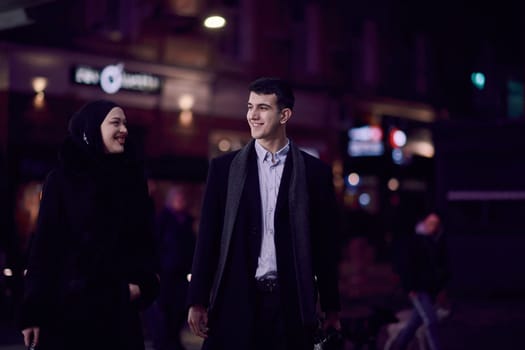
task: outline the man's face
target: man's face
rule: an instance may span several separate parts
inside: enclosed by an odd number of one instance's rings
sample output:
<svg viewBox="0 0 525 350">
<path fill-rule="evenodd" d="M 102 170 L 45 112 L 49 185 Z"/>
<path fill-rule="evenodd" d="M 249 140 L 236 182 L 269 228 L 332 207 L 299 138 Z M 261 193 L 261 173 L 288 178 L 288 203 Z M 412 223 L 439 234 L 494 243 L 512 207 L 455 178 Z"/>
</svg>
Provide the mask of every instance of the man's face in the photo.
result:
<svg viewBox="0 0 525 350">
<path fill-rule="evenodd" d="M 183 211 L 186 207 L 186 200 L 183 194 L 181 193 L 176 193 L 173 197 L 170 204 L 171 204 L 171 209 L 174 211 Z"/>
<path fill-rule="evenodd" d="M 430 234 L 434 234 L 438 232 L 439 227 L 440 223 L 440 219 L 438 215 L 434 213 L 430 213 L 424 220 L 424 223 L 426 231 Z"/>
<path fill-rule="evenodd" d="M 254 139 L 265 140 L 273 140 L 279 138 L 282 134 L 284 124 L 287 119 L 282 119 L 283 113 L 279 109 L 277 105 L 277 96 L 274 94 L 267 95 L 250 92 L 248 104 L 247 118 L 251 131 L 251 135 Z"/>
</svg>

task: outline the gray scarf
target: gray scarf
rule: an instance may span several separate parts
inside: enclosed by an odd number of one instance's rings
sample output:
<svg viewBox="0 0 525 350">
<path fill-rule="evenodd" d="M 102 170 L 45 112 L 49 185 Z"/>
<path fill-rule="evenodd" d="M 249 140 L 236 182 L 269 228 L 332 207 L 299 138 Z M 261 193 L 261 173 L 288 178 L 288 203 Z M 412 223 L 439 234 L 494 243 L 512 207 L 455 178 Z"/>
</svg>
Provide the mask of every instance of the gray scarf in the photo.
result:
<svg viewBox="0 0 525 350">
<path fill-rule="evenodd" d="M 311 324 L 316 322 L 315 299 L 315 290 L 313 278 L 312 256 L 310 246 L 309 217 L 309 202 L 305 171 L 304 158 L 296 144 L 290 143 L 290 154 L 292 158 L 292 171 L 289 190 L 288 203 L 291 221 L 290 226 L 292 235 L 294 263 L 297 287 L 299 292 L 301 317 L 304 324 Z M 249 153 L 253 150 L 255 140 L 252 140 L 249 144 L 242 148 L 234 158 L 230 166 L 224 222 L 221 239 L 219 262 L 212 289 L 210 306 L 213 306 L 223 273 L 242 193 L 247 175 Z"/>
</svg>

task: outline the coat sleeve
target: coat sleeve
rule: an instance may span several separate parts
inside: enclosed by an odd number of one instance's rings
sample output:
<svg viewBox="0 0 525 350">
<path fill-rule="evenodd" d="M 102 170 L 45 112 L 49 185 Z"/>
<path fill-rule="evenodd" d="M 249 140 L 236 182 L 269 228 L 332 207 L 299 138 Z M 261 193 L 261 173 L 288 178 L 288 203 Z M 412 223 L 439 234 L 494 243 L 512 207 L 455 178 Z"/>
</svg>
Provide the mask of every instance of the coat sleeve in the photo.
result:
<svg viewBox="0 0 525 350">
<path fill-rule="evenodd" d="M 213 159 L 210 163 L 201 212 L 199 227 L 192 267 L 192 278 L 189 286 L 188 299 L 188 306 L 197 305 L 208 306 L 212 282 L 216 271 L 220 247 L 220 239 L 223 222 L 226 185 L 222 182 L 228 178 L 226 173 L 219 170 L 217 159 Z"/>
<path fill-rule="evenodd" d="M 395 240 L 394 259 L 394 265 L 395 271 L 398 275 L 403 289 L 407 292 L 413 291 L 419 288 L 417 281 L 417 268 L 418 268 L 415 243 L 415 239 L 413 235 L 409 235 L 405 234 L 404 236 L 400 237 Z"/>
<path fill-rule="evenodd" d="M 340 240 L 338 208 L 333 185 L 331 170 L 327 165 L 322 164 L 319 171 L 315 172 L 317 175 L 312 184 L 313 188 L 309 191 L 314 195 L 310 198 L 311 206 L 311 214 L 313 219 L 311 223 L 313 259 L 314 263 L 314 272 L 316 276 L 321 308 L 324 311 L 340 311 L 340 301 L 338 285 L 338 269 Z"/>
<path fill-rule="evenodd" d="M 54 171 L 49 174 L 44 183 L 36 230 L 32 236 L 29 251 L 28 263 L 24 280 L 24 295 L 19 309 L 18 324 L 21 329 L 31 326 L 42 326 L 53 313 L 53 307 L 59 296 L 59 286 L 60 268 L 63 264 L 64 254 L 63 244 L 65 240 L 64 233 L 64 208 L 61 194 L 60 177 L 58 171 Z"/>
<path fill-rule="evenodd" d="M 141 296 L 138 303 L 141 308 L 149 306 L 158 297 L 160 286 L 160 281 L 158 273 L 159 268 L 158 263 L 158 254 L 155 243 L 154 234 L 154 207 L 153 202 L 147 191 L 147 186 L 145 180 L 141 178 L 140 183 L 137 187 L 139 187 L 138 200 L 141 205 L 136 214 L 138 220 L 135 228 L 136 236 L 136 241 L 132 243 L 134 252 L 132 255 L 133 268 L 130 272 L 128 278 L 130 283 L 138 284 L 141 292 Z"/>
</svg>

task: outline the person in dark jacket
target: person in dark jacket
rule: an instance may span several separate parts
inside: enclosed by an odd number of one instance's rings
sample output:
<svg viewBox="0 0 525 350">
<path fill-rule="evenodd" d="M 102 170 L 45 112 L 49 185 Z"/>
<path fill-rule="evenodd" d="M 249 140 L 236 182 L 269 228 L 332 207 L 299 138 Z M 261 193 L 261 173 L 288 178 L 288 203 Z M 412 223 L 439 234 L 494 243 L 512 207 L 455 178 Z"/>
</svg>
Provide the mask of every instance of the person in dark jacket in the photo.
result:
<svg viewBox="0 0 525 350">
<path fill-rule="evenodd" d="M 159 286 L 153 237 L 153 212 L 142 167 L 127 141 L 128 132 L 126 116 L 121 107 L 111 101 L 99 100 L 85 105 L 70 118 L 67 136 L 59 152 L 59 166 L 49 173 L 44 184 L 37 226 L 32 242 L 25 279 L 25 291 L 20 310 L 19 321 L 26 345 L 38 349 L 145 349 L 139 310 L 152 302 L 157 297 Z"/>
<path fill-rule="evenodd" d="M 407 293 L 414 307 L 412 316 L 393 342 L 391 349 L 406 349 L 420 326 L 424 323 L 425 329 L 425 337 L 430 350 L 441 350 L 437 327 L 438 319 L 434 303 L 437 295 L 445 286 L 449 276 L 446 258 L 446 246 L 443 233 L 441 218 L 436 212 L 431 211 L 415 224 L 414 234 L 405 238 L 399 248 L 396 266 L 404 289 Z"/>
<path fill-rule="evenodd" d="M 191 267 L 195 245 L 195 236 L 193 228 L 194 220 L 188 210 L 186 196 L 182 189 L 178 187 L 172 187 L 168 192 L 166 197 L 165 206 L 159 215 L 157 222 L 156 238 L 160 261 L 160 275 L 162 283 L 158 300 L 158 305 L 161 317 L 159 346 L 160 350 L 184 350 L 180 335 L 186 324 L 187 309 L 186 304 L 188 284 L 188 276 L 191 271 Z"/>
<path fill-rule="evenodd" d="M 247 117 L 253 140 L 242 149 L 211 160 L 205 192 L 189 291 L 189 305 L 188 322 L 193 333 L 204 338 L 203 349 L 251 350 L 256 349 L 293 350 L 313 349 L 313 334 L 317 327 L 316 301 L 319 294 L 320 306 L 325 315 L 323 327 L 340 329 L 338 281 L 337 208 L 330 168 L 318 159 L 304 152 L 286 137 L 285 127 L 292 115 L 294 100 L 292 89 L 285 81 L 277 78 L 261 78 L 250 84 Z"/>
</svg>

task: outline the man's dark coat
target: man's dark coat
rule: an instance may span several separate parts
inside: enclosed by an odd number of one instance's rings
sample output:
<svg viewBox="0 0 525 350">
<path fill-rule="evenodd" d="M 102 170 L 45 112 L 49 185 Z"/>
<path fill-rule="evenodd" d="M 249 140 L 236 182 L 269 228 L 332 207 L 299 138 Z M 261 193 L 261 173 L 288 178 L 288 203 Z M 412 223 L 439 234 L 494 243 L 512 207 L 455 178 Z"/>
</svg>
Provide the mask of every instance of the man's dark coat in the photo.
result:
<svg viewBox="0 0 525 350">
<path fill-rule="evenodd" d="M 204 344 L 204 349 L 253 349 L 254 321 L 255 272 L 262 239 L 262 213 L 255 146 L 253 141 L 239 152 L 246 154 L 246 164 L 238 163 L 239 151 L 211 160 L 202 210 L 199 233 L 194 259 L 189 296 L 189 305 L 202 305 L 209 308 L 209 336 Z M 295 349 L 310 348 L 304 342 L 316 327 L 316 299 L 319 294 L 322 311 L 338 311 L 339 305 L 337 264 L 338 258 L 336 205 L 330 168 L 317 159 L 297 149 L 292 143 L 287 157 L 280 185 L 275 214 L 275 243 L 279 280 L 290 347 Z M 295 193 L 290 191 L 298 177 L 303 180 L 306 193 Z M 297 174 L 298 167 L 304 174 Z M 245 171 L 237 169 L 245 165 Z"/>
</svg>

